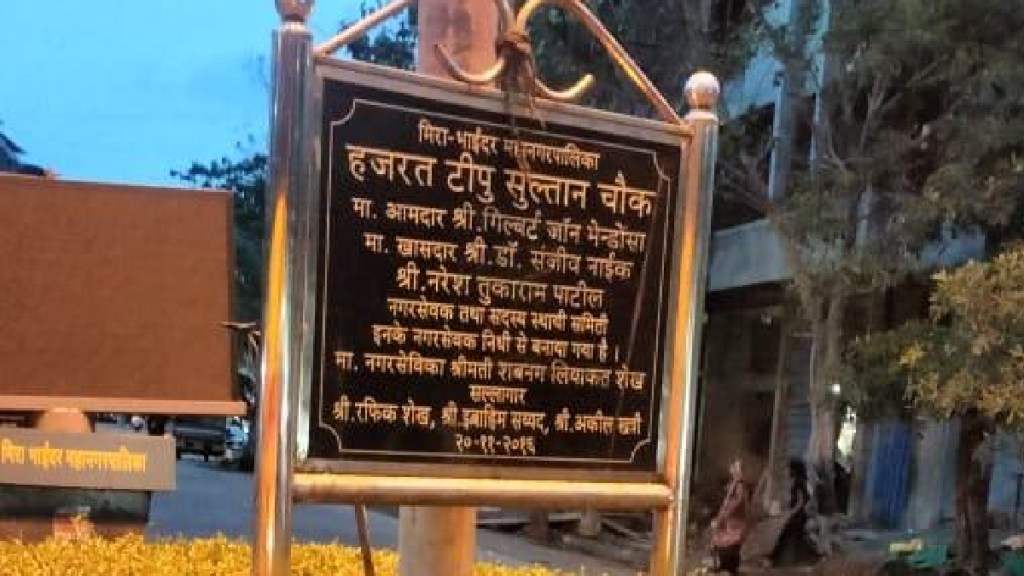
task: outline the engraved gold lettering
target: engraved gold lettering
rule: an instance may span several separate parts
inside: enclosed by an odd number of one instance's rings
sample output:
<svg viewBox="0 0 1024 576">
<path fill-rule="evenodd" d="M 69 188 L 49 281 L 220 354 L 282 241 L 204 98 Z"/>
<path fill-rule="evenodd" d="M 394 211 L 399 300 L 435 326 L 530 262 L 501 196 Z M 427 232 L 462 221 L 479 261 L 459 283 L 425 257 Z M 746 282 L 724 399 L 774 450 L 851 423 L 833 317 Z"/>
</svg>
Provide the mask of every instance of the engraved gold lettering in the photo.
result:
<svg viewBox="0 0 1024 576">
<path fill-rule="evenodd" d="M 418 141 L 421 143 L 427 143 L 442 147 L 447 147 L 450 135 L 450 129 L 446 127 L 436 126 L 432 124 L 427 118 L 421 118 L 418 123 Z"/>
<path fill-rule="evenodd" d="M 531 172 L 524 172 L 512 169 L 506 169 L 506 190 L 511 198 L 513 206 L 520 210 L 527 210 L 533 205 L 542 205 L 564 207 L 570 207 L 575 206 L 582 210 L 586 210 L 587 194 L 590 188 L 590 183 L 586 181 L 563 178 Z"/>
<path fill-rule="evenodd" d="M 458 248 L 458 244 L 398 236 L 395 238 L 398 255 L 407 258 L 414 258 L 426 260 L 433 260 L 441 263 L 457 261 L 456 251 Z"/>
<path fill-rule="evenodd" d="M 552 285 L 552 291 L 553 297 L 560 305 L 575 309 L 588 308 L 600 310 L 604 305 L 604 297 L 605 291 L 601 289 L 589 288 L 585 281 L 581 281 L 576 285 Z"/>
<path fill-rule="evenodd" d="M 401 406 L 401 418 L 404 424 L 409 427 L 416 428 L 433 429 L 435 426 L 431 417 L 432 409 L 430 406 L 417 406 L 414 401 L 410 398 L 407 403 Z"/>
<path fill-rule="evenodd" d="M 365 232 L 364 235 L 364 246 L 370 251 L 377 254 L 384 253 L 384 236 L 380 234 Z"/>
<path fill-rule="evenodd" d="M 548 366 L 538 364 L 502 361 L 497 361 L 497 366 L 498 378 L 503 381 L 512 382 L 543 382 L 547 373 Z"/>
<path fill-rule="evenodd" d="M 476 211 L 470 203 L 466 202 L 453 210 L 452 219 L 454 229 L 458 230 L 475 231 L 475 219 Z"/>
<path fill-rule="evenodd" d="M 388 202 L 386 205 L 386 218 L 391 221 L 414 225 L 428 229 L 443 229 L 445 226 L 444 219 L 448 212 L 447 209 L 435 208 L 416 205 Z"/>
<path fill-rule="evenodd" d="M 569 411 L 567 407 L 564 407 L 555 417 L 554 428 L 556 432 L 570 432 L 571 430 L 572 415 Z"/>
<path fill-rule="evenodd" d="M 565 274 L 579 274 L 580 270 L 581 256 L 569 253 L 564 247 L 560 246 L 554 251 L 531 250 L 531 264 L 534 269 L 541 272 L 551 272 Z"/>
<path fill-rule="evenodd" d="M 350 174 L 359 182 L 365 182 L 366 166 L 365 162 L 366 154 L 366 150 L 360 147 L 346 146 L 348 153 L 348 161 Z"/>
<path fill-rule="evenodd" d="M 356 421 L 360 423 L 374 423 L 394 424 L 398 419 L 398 405 L 391 403 L 385 403 L 377 402 L 372 396 L 365 396 L 363 400 L 358 402 L 353 403 L 355 410 Z"/>
<path fill-rule="evenodd" d="M 543 435 L 547 435 L 549 430 L 546 424 L 547 414 L 542 412 L 514 411 L 509 411 L 509 419 L 512 429 L 516 431 L 524 430 L 530 430 L 539 432 Z"/>
<path fill-rule="evenodd" d="M 398 268 L 396 272 L 396 282 L 398 287 L 410 291 L 417 291 L 420 287 L 420 270 L 414 261 L 408 261 L 406 265 Z"/>
<path fill-rule="evenodd" d="M 597 170 L 601 154 L 592 152 L 582 151 L 572 142 L 560 147 L 544 145 L 539 143 L 507 139 L 504 142 L 504 151 L 513 158 L 527 162 L 535 160 L 549 164 L 578 169 L 582 168 L 591 171 Z"/>
<path fill-rule="evenodd" d="M 598 184 L 599 194 L 602 205 L 614 214 L 624 215 L 631 211 L 638 218 L 649 216 L 652 212 L 653 200 L 657 195 L 654 191 L 628 187 L 624 176 L 620 170 L 613 184 Z"/>
<path fill-rule="evenodd" d="M 569 341 L 534 338 L 530 339 L 531 348 L 531 352 L 536 355 L 550 358 L 555 357 L 564 359 L 568 357 L 570 346 Z"/>
<path fill-rule="evenodd" d="M 459 305 L 458 310 L 458 315 L 459 321 L 465 324 L 472 324 L 480 326 L 484 324 L 487 313 L 487 308 L 482 306 L 463 305 Z"/>
<path fill-rule="evenodd" d="M 426 270 L 427 285 L 435 293 L 460 296 L 468 296 L 470 291 L 472 276 L 464 274 L 452 273 L 448 272 L 446 267 L 442 265 L 436 270 Z"/>
<path fill-rule="evenodd" d="M 482 265 L 487 263 L 487 250 L 488 246 L 481 236 L 477 236 L 473 241 L 466 243 L 463 252 L 465 260 L 468 264 Z"/>
<path fill-rule="evenodd" d="M 493 326 L 498 328 L 513 329 L 525 329 L 527 325 L 528 312 L 518 310 L 499 308 L 492 308 L 488 310 L 488 322 Z"/>
<path fill-rule="evenodd" d="M 481 333 L 481 350 L 485 352 L 510 353 L 512 349 L 512 337 L 508 330 L 503 331 L 499 334 L 495 334 L 491 329 L 484 329 Z"/>
<path fill-rule="evenodd" d="M 590 311 L 575 315 L 570 315 L 571 329 L 574 334 L 591 334 L 599 336 L 607 336 L 609 321 L 607 314 L 603 312 L 598 316 L 594 316 Z"/>
<path fill-rule="evenodd" d="M 641 423 L 643 422 L 643 418 L 640 412 L 636 412 L 633 417 L 621 417 L 617 418 L 618 433 L 621 435 L 641 435 Z"/>
<path fill-rule="evenodd" d="M 353 370 L 354 353 L 350 351 L 334 351 L 335 359 L 335 363 L 339 370 L 345 372 L 349 372 Z"/>
<path fill-rule="evenodd" d="M 352 198 L 351 201 L 353 207 L 353 211 L 362 219 L 373 219 L 373 214 L 372 209 L 373 201 L 366 198 Z"/>
<path fill-rule="evenodd" d="M 471 400 L 476 403 L 506 404 L 521 405 L 525 404 L 527 389 L 497 386 L 475 385 L 469 386 Z"/>
<path fill-rule="evenodd" d="M 624 365 L 622 369 L 615 372 L 615 382 L 617 387 L 621 390 L 628 390 L 640 391 L 644 389 L 646 380 L 646 372 L 631 371 Z"/>
<path fill-rule="evenodd" d="M 586 269 L 593 277 L 611 282 L 628 280 L 632 275 L 632 271 L 634 264 L 632 262 L 616 259 L 613 251 L 607 258 L 591 257 L 586 257 L 587 264 Z"/>
<path fill-rule="evenodd" d="M 461 148 L 468 153 L 476 155 L 483 154 L 490 156 L 496 155 L 498 150 L 497 145 L 500 139 L 499 137 L 489 135 L 483 132 L 482 128 L 478 127 L 473 131 L 461 130 L 457 132 L 457 140 Z"/>
<path fill-rule="evenodd" d="M 442 409 L 442 427 L 454 428 L 458 426 L 459 412 L 459 407 L 455 402 L 449 401 Z"/>
<path fill-rule="evenodd" d="M 499 267 L 506 268 L 516 268 L 517 264 L 516 258 L 518 251 L 518 242 L 512 241 L 505 244 L 496 245 L 491 248 L 495 254 L 493 264 Z"/>
<path fill-rule="evenodd" d="M 419 346 L 449 350 L 476 350 L 478 346 L 478 341 L 480 337 L 477 333 L 454 331 L 445 325 L 444 329 L 411 328 L 413 343 Z"/>
<path fill-rule="evenodd" d="M 542 224 L 541 211 L 536 211 L 533 218 L 522 217 L 503 214 L 494 207 L 490 206 L 482 211 L 481 232 L 494 232 L 509 237 L 531 240 L 538 240 L 537 230 Z"/>
<path fill-rule="evenodd" d="M 366 165 L 368 160 L 370 170 L 376 177 L 393 183 L 395 174 L 399 175 L 405 184 L 411 186 L 415 177 L 417 186 L 429 188 L 433 186 L 433 168 L 437 161 L 436 158 L 375 148 L 357 146 L 346 143 L 348 154 L 350 173 L 358 181 L 365 182 L 367 171 Z M 409 177 L 408 170 L 411 164 L 413 169 L 413 178 Z"/>
<path fill-rule="evenodd" d="M 477 285 L 479 302 L 488 307 L 494 300 L 501 301 L 509 301 L 527 303 L 546 303 L 548 284 L 483 276 L 478 276 L 475 280 Z"/>
<path fill-rule="evenodd" d="M 449 322 L 455 318 L 455 305 L 430 301 L 421 296 L 419 300 L 414 300 L 395 298 L 388 298 L 388 308 L 393 318 L 400 318 Z"/>
<path fill-rule="evenodd" d="M 450 366 L 450 373 L 452 377 L 460 379 L 483 380 L 491 380 L 493 371 L 493 361 L 489 358 L 484 358 L 481 360 L 468 360 L 465 356 L 460 354 L 456 359 L 451 361 Z"/>
<path fill-rule="evenodd" d="M 585 368 L 568 365 L 561 360 L 554 360 L 549 367 L 551 383 L 556 385 L 588 387 L 608 388 L 611 382 L 613 371 L 609 369 L 597 368 Z"/>
<path fill-rule="evenodd" d="M 550 220 L 545 222 L 546 231 L 549 238 L 561 244 L 573 243 L 579 245 L 581 238 L 582 225 L 574 223 L 568 218 L 565 218 L 561 221 L 556 221 Z"/>
<path fill-rule="evenodd" d="M 343 423 L 347 423 L 350 419 L 352 402 L 351 402 L 347 395 L 343 395 L 333 404 L 332 413 L 336 421 Z"/>
<path fill-rule="evenodd" d="M 598 409 L 592 414 L 576 414 L 574 418 L 573 428 L 579 433 L 597 434 L 604 435 L 611 435 L 615 433 L 616 418 L 612 416 L 605 416 L 602 410 Z"/>
<path fill-rule="evenodd" d="M 466 193 L 473 194 L 481 202 L 487 204 L 493 203 L 492 180 L 497 169 L 489 166 L 476 164 L 471 153 L 463 152 L 458 160 L 446 160 L 445 165 L 449 167 L 447 182 L 449 190 L 456 193 Z"/>
<path fill-rule="evenodd" d="M 399 326 L 397 322 L 393 325 L 382 325 L 376 324 L 372 325 L 372 331 L 374 342 L 377 346 L 385 345 L 404 345 L 406 340 L 409 329 Z"/>
<path fill-rule="evenodd" d="M 559 309 L 558 312 L 551 313 L 535 312 L 531 312 L 531 328 L 538 330 L 553 331 L 565 331 L 566 327 L 566 323 L 568 316 L 563 309 Z"/>
<path fill-rule="evenodd" d="M 417 352 L 410 352 L 400 351 L 398 355 L 390 354 L 367 353 L 363 354 L 364 366 L 369 372 L 377 374 L 391 374 L 441 376 L 448 361 L 442 358 L 423 357 Z"/>
</svg>

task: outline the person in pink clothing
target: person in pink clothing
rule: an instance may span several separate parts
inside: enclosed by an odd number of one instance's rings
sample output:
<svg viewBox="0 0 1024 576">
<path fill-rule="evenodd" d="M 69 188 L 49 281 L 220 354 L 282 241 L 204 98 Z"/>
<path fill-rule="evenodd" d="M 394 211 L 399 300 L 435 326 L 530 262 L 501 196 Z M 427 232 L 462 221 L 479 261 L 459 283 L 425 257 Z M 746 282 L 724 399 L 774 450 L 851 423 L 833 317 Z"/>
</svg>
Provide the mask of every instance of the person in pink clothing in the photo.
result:
<svg viewBox="0 0 1024 576">
<path fill-rule="evenodd" d="M 738 574 L 741 556 L 741 548 L 747 532 L 747 511 L 749 499 L 748 490 L 743 480 L 743 472 L 741 460 L 736 459 L 729 468 L 730 479 L 725 496 L 719 510 L 712 523 L 712 536 L 711 545 L 715 556 L 718 569 L 730 574 Z"/>
</svg>

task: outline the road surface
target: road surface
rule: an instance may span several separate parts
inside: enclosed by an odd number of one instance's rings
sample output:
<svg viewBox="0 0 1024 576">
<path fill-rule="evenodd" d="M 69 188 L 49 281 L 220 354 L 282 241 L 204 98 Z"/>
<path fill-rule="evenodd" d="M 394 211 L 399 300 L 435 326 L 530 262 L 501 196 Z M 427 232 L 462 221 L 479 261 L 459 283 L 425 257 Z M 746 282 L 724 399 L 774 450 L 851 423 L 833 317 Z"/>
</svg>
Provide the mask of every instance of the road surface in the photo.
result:
<svg viewBox="0 0 1024 576">
<path fill-rule="evenodd" d="M 229 537 L 249 539 L 252 528 L 253 502 L 252 475 L 223 469 L 219 464 L 186 457 L 177 463 L 177 491 L 156 494 L 153 499 L 147 534 L 152 537 L 203 537 L 221 534 Z M 587 576 L 635 576 L 635 571 L 577 553 L 535 545 L 520 537 L 486 530 L 478 530 L 478 560 L 513 565 L 536 564 L 559 569 L 580 571 Z M 358 545 L 353 507 L 328 505 L 295 505 L 293 515 L 293 533 L 296 540 L 307 542 L 339 542 L 349 545 Z M 397 544 L 397 519 L 386 513 L 371 510 L 368 516 L 373 547 L 394 549 Z"/>
</svg>

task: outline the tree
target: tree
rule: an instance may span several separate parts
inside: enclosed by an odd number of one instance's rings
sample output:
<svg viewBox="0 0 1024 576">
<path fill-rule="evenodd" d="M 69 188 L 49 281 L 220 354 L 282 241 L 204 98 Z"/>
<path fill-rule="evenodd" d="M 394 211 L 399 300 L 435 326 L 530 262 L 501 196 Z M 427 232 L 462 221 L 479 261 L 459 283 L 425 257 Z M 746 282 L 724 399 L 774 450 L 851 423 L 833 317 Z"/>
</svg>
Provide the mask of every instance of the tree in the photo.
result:
<svg viewBox="0 0 1024 576">
<path fill-rule="evenodd" d="M 847 358 L 852 371 L 849 381 L 855 407 L 865 400 L 872 402 L 883 396 L 889 399 L 889 406 L 908 407 L 919 415 L 939 419 L 960 418 L 960 435 L 956 459 L 956 505 L 957 559 L 976 574 L 987 574 L 988 528 L 987 506 L 992 473 L 991 436 L 998 429 L 1022 430 L 1024 422 L 1024 246 L 1015 246 L 985 263 L 971 262 L 953 271 L 934 275 L 935 287 L 931 297 L 930 316 L 926 321 L 912 322 L 890 331 L 857 340 Z"/>
<path fill-rule="evenodd" d="M 252 321 L 260 318 L 262 301 L 262 253 L 267 160 L 266 153 L 252 152 L 237 160 L 226 157 L 203 164 L 195 162 L 185 171 L 172 170 L 171 175 L 194 186 L 227 190 L 233 193 L 234 236 L 235 242 L 235 270 L 233 275 L 235 286 L 235 320 Z"/>
<path fill-rule="evenodd" d="M 171 175 L 191 185 L 232 191 L 234 195 L 234 221 L 236 252 L 235 286 L 236 302 L 235 316 L 238 321 L 258 321 L 262 312 L 262 255 L 265 220 L 265 193 L 267 172 L 267 154 L 262 151 L 251 152 L 254 138 L 250 137 L 247 146 L 236 145 L 242 157 L 234 158 L 224 157 L 204 163 L 194 162 L 186 170 L 172 170 Z M 412 69 L 415 59 L 415 12 L 411 11 L 400 20 L 396 28 L 386 27 L 374 35 L 364 37 L 345 47 L 346 53 L 354 59 L 398 68 Z M 364 3 L 359 7 L 364 17 L 371 9 Z M 341 28 L 347 28 L 351 22 L 342 22 Z"/>
<path fill-rule="evenodd" d="M 398 19 L 397 26 L 391 25 L 383 27 L 375 33 L 364 36 L 345 47 L 345 52 L 356 60 L 407 70 L 412 70 L 415 66 L 416 47 L 418 35 L 416 26 L 417 12 L 415 8 L 411 8 Z M 380 8 L 384 2 L 378 0 L 372 8 L 363 1 L 360 5 L 360 14 L 364 17 L 375 8 Z M 343 21 L 339 29 L 348 28 L 353 22 Z"/>
<path fill-rule="evenodd" d="M 754 48 L 749 25 L 758 11 L 769 4 L 769 0 L 737 0 L 733 2 L 718 2 L 711 0 L 642 0 L 626 2 L 619 0 L 595 0 L 587 4 L 609 31 L 626 49 L 665 97 L 679 109 L 683 107 L 683 86 L 688 76 L 699 69 L 707 69 L 724 79 L 739 70 L 752 53 Z M 632 115 L 651 116 L 653 111 L 643 96 L 627 81 L 617 65 L 588 30 L 576 22 L 571 15 L 557 8 L 549 8 L 532 18 L 530 30 L 535 58 L 542 78 L 554 87 L 567 87 L 585 73 L 593 73 L 598 81 L 581 103 L 604 109 Z"/>
<path fill-rule="evenodd" d="M 825 11 L 812 1 L 804 4 L 798 18 L 784 29 L 766 27 L 768 40 L 787 74 L 794 74 L 801 85 L 813 86 L 814 98 L 794 103 L 794 124 L 806 126 L 811 141 L 775 171 L 785 173 L 784 196 L 771 197 L 769 182 L 769 156 L 777 146 L 794 145 L 795 131 L 782 135 L 788 143 L 757 136 L 740 123 L 726 124 L 721 165 L 720 190 L 756 208 L 766 216 L 781 243 L 793 278 L 794 291 L 812 335 L 811 392 L 812 430 L 808 461 L 819 476 L 819 500 L 827 514 L 834 505 L 831 463 L 835 449 L 836 405 L 831 389 L 840 376 L 845 341 L 843 326 L 851 299 L 893 286 L 924 269 L 926 247 L 950 235 L 1006 225 L 1021 191 L 1022 177 L 1024 71 L 1019 31 L 1024 17 L 1015 2 L 1004 0 L 907 0 L 896 3 L 884 0 L 838 0 Z"/>
</svg>

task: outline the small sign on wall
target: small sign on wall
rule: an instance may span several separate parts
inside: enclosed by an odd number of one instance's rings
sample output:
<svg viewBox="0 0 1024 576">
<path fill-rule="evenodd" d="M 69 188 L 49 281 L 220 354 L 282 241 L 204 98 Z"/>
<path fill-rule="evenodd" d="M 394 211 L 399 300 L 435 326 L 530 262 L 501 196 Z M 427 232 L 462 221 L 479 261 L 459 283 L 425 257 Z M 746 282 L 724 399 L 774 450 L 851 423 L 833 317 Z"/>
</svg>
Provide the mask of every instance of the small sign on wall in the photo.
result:
<svg viewBox="0 0 1024 576">
<path fill-rule="evenodd" d="M 110 489 L 167 491 L 175 489 L 175 462 L 173 438 L 124 434 L 64 434 L 12 428 L 0 428 L 0 484 Z"/>
</svg>

